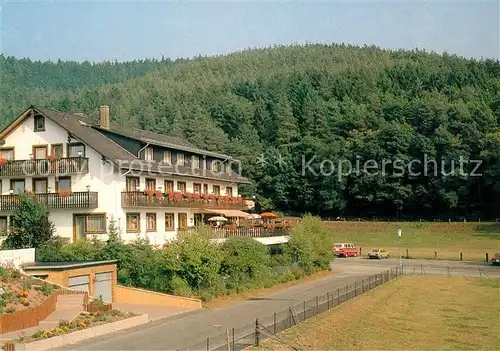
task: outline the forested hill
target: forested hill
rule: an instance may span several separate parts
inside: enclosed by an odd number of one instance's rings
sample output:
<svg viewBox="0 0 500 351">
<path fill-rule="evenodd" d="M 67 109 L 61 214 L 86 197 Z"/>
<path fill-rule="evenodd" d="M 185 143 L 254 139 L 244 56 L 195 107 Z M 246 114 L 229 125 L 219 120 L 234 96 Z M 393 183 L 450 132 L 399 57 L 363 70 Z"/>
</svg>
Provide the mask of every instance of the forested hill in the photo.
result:
<svg viewBox="0 0 500 351">
<path fill-rule="evenodd" d="M 58 61 L 57 63 L 49 62 L 32 61 L 28 59 L 17 59 L 13 57 L 6 57 L 0 54 L 0 96 L 3 100 L 0 104 L 0 122 L 3 126 L 14 116 L 18 114 L 30 104 L 45 105 L 52 100 L 59 100 L 68 93 L 86 87 L 96 88 L 108 84 L 122 82 L 133 77 L 143 76 L 147 73 L 157 71 L 168 66 L 172 62 L 166 59 L 158 60 L 143 60 L 123 63 L 107 62 L 94 64 L 87 62 L 79 63 Z"/>
<path fill-rule="evenodd" d="M 255 190 L 265 206 L 289 212 L 313 212 L 328 216 L 353 215 L 395 217 L 398 204 L 400 216 L 425 217 L 479 216 L 483 219 L 500 217 L 500 64 L 496 61 L 473 61 L 452 56 L 410 51 L 387 51 L 372 47 L 361 48 L 339 45 L 307 45 L 251 50 L 220 57 L 201 58 L 160 65 L 145 75 L 111 84 L 95 79 L 80 91 L 69 85 L 42 102 L 47 106 L 66 111 L 81 112 L 96 116 L 100 104 L 110 104 L 112 120 L 159 132 L 184 136 L 201 147 L 234 155 L 242 160 L 245 175 L 256 181 Z M 438 164 L 429 163 L 426 172 L 414 162 L 411 175 L 392 164 L 385 165 L 385 175 L 362 172 L 364 162 L 372 158 L 381 167 L 383 160 L 396 161 L 406 165 L 413 160 L 424 160 L 424 155 Z M 361 171 L 339 176 L 338 163 L 345 165 L 348 160 L 361 165 Z M 459 174 L 459 162 L 461 158 L 482 161 L 476 177 L 467 176 L 476 166 L 470 162 Z M 453 176 L 442 175 L 441 160 L 447 174 L 454 160 L 457 174 Z M 67 69 L 69 82 L 74 73 Z M 8 101 L 7 106 L 14 106 L 17 101 Z M 106 71 L 106 66 L 98 66 L 100 70 Z M 330 175 L 332 164 L 336 170 Z"/>
</svg>

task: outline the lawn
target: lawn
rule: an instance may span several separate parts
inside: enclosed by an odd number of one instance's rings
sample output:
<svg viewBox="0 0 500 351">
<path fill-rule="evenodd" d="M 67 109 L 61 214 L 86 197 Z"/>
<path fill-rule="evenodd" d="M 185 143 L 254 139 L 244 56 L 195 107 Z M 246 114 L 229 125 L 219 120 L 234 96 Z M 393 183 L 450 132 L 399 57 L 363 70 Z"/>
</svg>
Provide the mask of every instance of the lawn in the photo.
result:
<svg viewBox="0 0 500 351">
<path fill-rule="evenodd" d="M 282 341 L 268 339 L 262 343 L 259 349 L 266 350 L 293 350 L 287 343 L 301 349 L 330 350 L 427 350 L 435 349 L 500 350 L 500 281 L 477 278 L 407 276 L 390 282 L 366 293 L 327 312 L 319 315 L 299 325 L 279 334 Z"/>
<path fill-rule="evenodd" d="M 456 260 L 460 259 L 460 253 L 463 253 L 463 260 L 484 261 L 487 252 L 490 259 L 494 253 L 500 252 L 500 223 L 470 223 L 454 222 L 450 223 L 416 222 L 406 222 L 398 224 L 394 222 L 323 222 L 331 231 L 335 242 L 353 242 L 358 248 L 362 247 L 362 254 L 367 253 L 371 248 L 382 247 L 389 251 L 394 258 L 398 256 L 398 246 L 397 227 L 402 228 L 401 249 L 402 255 L 406 255 L 407 248 L 410 258 L 434 258 L 437 251 L 437 259 Z"/>
</svg>

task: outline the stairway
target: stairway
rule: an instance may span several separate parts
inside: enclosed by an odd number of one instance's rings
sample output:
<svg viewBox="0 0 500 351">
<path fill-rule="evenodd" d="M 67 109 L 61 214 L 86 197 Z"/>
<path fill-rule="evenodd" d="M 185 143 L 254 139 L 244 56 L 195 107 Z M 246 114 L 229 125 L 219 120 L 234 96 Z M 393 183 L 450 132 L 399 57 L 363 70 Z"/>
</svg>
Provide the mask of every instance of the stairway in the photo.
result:
<svg viewBox="0 0 500 351">
<path fill-rule="evenodd" d="M 69 295 L 57 295 L 56 310 L 45 319 L 40 322 L 38 326 L 2 334 L 0 336 L 0 346 L 4 343 L 11 340 L 15 340 L 22 336 L 23 334 L 29 336 L 40 330 L 48 330 L 56 328 L 59 326 L 59 322 L 63 320 L 70 322 L 74 319 L 81 313 L 84 311 L 83 302 L 84 304 L 84 294 L 74 294 Z"/>
<path fill-rule="evenodd" d="M 44 320 L 40 322 L 38 327 L 43 330 L 52 329 L 58 327 L 60 321 L 64 320 L 65 321 L 70 322 L 74 319 L 81 313 L 84 311 L 83 305 L 84 301 L 84 294 L 78 294 L 73 295 L 58 295 L 56 305 L 56 310 Z"/>
</svg>

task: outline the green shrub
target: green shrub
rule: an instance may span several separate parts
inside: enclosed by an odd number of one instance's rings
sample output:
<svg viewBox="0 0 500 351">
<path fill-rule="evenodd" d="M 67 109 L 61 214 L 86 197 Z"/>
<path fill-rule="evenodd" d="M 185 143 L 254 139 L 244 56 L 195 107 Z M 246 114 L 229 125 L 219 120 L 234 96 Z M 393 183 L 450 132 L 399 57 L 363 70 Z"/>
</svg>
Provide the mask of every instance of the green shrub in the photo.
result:
<svg viewBox="0 0 500 351">
<path fill-rule="evenodd" d="M 173 294 L 181 296 L 191 296 L 192 292 L 191 288 L 186 280 L 178 276 L 174 275 L 170 281 L 170 290 Z"/>
<path fill-rule="evenodd" d="M 333 255 L 331 251 L 332 247 L 332 238 L 321 222 L 320 218 L 307 215 L 293 228 L 290 237 L 290 241 L 285 245 L 284 250 L 285 254 L 289 257 L 292 262 L 295 262 L 309 274 L 319 269 L 329 269 L 331 260 L 333 259 Z"/>
<path fill-rule="evenodd" d="M 247 237 L 235 237 L 226 241 L 221 247 L 222 258 L 220 273 L 227 278 L 227 283 L 228 289 L 232 289 L 245 286 L 245 285 L 258 287 L 262 281 L 270 276 L 269 269 L 271 260 L 267 247 L 251 238 Z"/>
<path fill-rule="evenodd" d="M 3 298 L 0 298 L 0 307 L 6 307 L 6 303 Z"/>
<path fill-rule="evenodd" d="M 18 270 L 14 269 L 12 269 L 10 274 L 11 278 L 15 279 L 19 279 L 21 276 L 20 272 Z"/>
<path fill-rule="evenodd" d="M 42 285 L 41 290 L 44 296 L 50 296 L 53 290 L 52 286 L 46 282 L 45 281 Z"/>
</svg>

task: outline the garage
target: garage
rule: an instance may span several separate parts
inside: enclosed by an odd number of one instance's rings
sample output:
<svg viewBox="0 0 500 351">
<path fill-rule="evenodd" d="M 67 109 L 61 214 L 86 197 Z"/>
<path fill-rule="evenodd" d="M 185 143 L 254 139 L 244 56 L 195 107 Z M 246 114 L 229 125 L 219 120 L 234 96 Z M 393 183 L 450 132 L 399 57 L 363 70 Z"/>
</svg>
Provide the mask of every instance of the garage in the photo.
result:
<svg viewBox="0 0 500 351">
<path fill-rule="evenodd" d="M 107 261 L 84 261 L 62 262 L 37 262 L 26 264 L 23 269 L 28 275 L 37 276 L 50 282 L 76 290 L 86 292 L 91 296 L 97 298 L 101 296 L 104 302 L 112 302 L 113 298 L 114 288 L 117 283 L 117 260 L 109 260 Z"/>
<path fill-rule="evenodd" d="M 89 293 L 90 293 L 90 276 L 88 275 L 81 275 L 79 276 L 70 276 L 69 278 L 69 282 L 68 287 L 75 290 L 82 291 Z"/>
<path fill-rule="evenodd" d="M 104 302 L 112 302 L 112 272 L 105 272 L 101 273 L 95 273 L 94 292 L 94 297 L 99 298 L 101 296 Z"/>
</svg>

